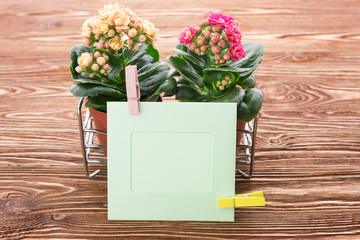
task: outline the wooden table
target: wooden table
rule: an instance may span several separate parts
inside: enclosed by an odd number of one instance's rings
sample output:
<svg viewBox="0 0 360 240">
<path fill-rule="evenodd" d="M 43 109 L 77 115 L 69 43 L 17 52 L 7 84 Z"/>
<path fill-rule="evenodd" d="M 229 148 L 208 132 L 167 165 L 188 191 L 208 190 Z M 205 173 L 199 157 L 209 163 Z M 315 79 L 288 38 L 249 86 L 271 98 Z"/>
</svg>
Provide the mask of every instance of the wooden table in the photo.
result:
<svg viewBox="0 0 360 240">
<path fill-rule="evenodd" d="M 0 171 L 0 239 L 232 239 L 275 238 L 360 239 L 360 31 L 360 1 L 301 1 L 273 0 L 239 1 L 186 1 L 172 0 L 155 2 L 150 0 L 120 2 L 130 7 L 139 15 L 151 19 L 161 31 L 159 49 L 162 60 L 174 53 L 170 51 L 177 41 L 177 35 L 182 28 L 197 24 L 201 19 L 203 9 L 218 8 L 236 17 L 240 22 L 245 41 L 258 41 L 265 46 L 264 60 L 256 72 L 258 87 L 264 91 L 265 101 L 260 115 L 254 174 L 252 180 L 246 180 L 236 175 L 236 193 L 264 190 L 267 207 L 243 208 L 235 210 L 236 219 L 234 223 L 199 222 L 107 222 L 106 170 L 91 180 L 85 177 L 81 155 L 76 110 L 78 99 L 70 94 L 68 88 L 72 84 L 69 69 L 69 49 L 80 42 L 80 27 L 86 18 L 95 14 L 105 1 L 64 0 L 60 1 L 28 0 L 8 1 L 0 0 Z"/>
</svg>

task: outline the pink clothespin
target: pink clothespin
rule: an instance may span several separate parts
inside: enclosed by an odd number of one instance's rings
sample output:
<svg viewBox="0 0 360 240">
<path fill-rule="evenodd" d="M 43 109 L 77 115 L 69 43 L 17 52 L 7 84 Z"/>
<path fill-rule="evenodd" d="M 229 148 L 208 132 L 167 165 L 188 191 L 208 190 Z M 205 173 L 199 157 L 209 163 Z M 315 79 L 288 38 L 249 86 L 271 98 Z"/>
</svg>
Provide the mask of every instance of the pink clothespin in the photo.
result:
<svg viewBox="0 0 360 240">
<path fill-rule="evenodd" d="M 130 65 L 132 66 L 128 66 L 125 68 L 126 82 L 126 87 L 127 97 L 129 109 L 129 113 L 130 115 L 134 115 L 139 113 L 139 104 L 138 104 L 140 97 L 140 91 L 137 73 L 137 66 L 135 65 Z"/>
</svg>

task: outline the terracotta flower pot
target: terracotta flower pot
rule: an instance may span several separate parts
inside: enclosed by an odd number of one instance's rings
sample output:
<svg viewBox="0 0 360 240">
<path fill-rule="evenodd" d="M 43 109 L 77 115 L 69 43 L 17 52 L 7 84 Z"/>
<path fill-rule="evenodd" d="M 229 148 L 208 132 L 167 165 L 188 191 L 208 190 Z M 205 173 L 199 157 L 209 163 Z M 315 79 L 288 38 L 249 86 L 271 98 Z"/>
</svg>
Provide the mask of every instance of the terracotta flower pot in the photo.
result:
<svg viewBox="0 0 360 240">
<path fill-rule="evenodd" d="M 245 128 L 246 122 L 243 121 L 238 119 L 237 122 L 237 130 L 244 130 Z M 236 143 L 237 145 L 240 144 L 242 139 L 243 133 L 237 133 L 236 136 Z"/>
<path fill-rule="evenodd" d="M 96 129 L 105 132 L 107 132 L 107 114 L 104 112 L 99 111 L 92 108 L 89 108 L 90 113 L 93 118 L 95 126 Z M 98 140 L 100 145 L 107 147 L 107 136 L 102 134 L 96 133 Z M 102 149 L 105 155 L 106 157 L 107 155 L 107 151 L 106 149 Z"/>
</svg>

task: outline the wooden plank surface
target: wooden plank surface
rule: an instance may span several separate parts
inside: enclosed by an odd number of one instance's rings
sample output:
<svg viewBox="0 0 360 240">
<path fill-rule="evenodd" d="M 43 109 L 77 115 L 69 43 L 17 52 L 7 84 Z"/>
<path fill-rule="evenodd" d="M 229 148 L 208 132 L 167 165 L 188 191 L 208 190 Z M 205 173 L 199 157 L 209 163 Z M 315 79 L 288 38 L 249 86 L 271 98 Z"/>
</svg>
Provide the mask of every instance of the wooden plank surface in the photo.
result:
<svg viewBox="0 0 360 240">
<path fill-rule="evenodd" d="M 160 30 L 159 51 L 163 60 L 172 53 L 171 48 L 176 44 L 178 32 L 184 27 L 196 24 L 201 18 L 202 11 L 209 8 L 216 8 L 234 16 L 240 21 L 245 41 L 258 41 L 265 46 L 264 60 L 256 73 L 258 85 L 264 92 L 265 101 L 260 115 L 254 177 L 250 181 L 236 177 L 236 191 L 240 193 L 261 190 L 265 192 L 267 207 L 235 209 L 236 221 L 232 223 L 198 222 L 130 222 L 107 222 L 106 171 L 92 179 L 85 178 L 78 137 L 77 115 L 75 110 L 78 100 L 69 93 L 68 89 L 71 84 L 69 69 L 69 49 L 80 41 L 80 26 L 85 19 L 95 14 L 105 1 L 90 1 L 70 0 L 54 1 L 26 0 L 10 1 L 0 0 L 0 218 L 0 239 L 256 239 L 272 238 L 277 239 L 309 238 L 324 239 L 360 239 L 360 5 L 359 1 L 324 1 L 277 0 L 181 1 L 177 0 L 159 1 L 124 1 L 120 3 L 132 8 L 136 13 L 153 21 Z"/>
</svg>

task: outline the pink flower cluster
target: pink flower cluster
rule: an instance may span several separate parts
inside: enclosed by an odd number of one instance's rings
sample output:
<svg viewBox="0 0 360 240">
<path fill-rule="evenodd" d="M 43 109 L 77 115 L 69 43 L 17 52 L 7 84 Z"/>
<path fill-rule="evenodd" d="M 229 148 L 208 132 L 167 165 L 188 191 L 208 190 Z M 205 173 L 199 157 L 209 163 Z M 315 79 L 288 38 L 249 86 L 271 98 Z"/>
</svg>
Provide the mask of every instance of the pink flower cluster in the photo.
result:
<svg viewBox="0 0 360 240">
<path fill-rule="evenodd" d="M 185 45 L 189 45 L 189 49 L 200 55 L 204 55 L 206 54 L 211 56 L 216 64 L 223 64 L 231 58 L 237 61 L 247 55 L 241 42 L 242 36 L 241 32 L 239 28 L 239 23 L 233 17 L 217 12 L 210 11 L 204 11 L 204 20 L 197 28 L 191 27 L 184 29 L 179 35 L 179 42 Z"/>
</svg>

